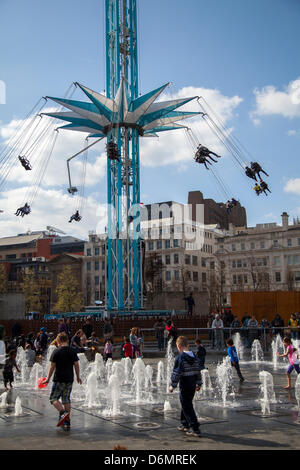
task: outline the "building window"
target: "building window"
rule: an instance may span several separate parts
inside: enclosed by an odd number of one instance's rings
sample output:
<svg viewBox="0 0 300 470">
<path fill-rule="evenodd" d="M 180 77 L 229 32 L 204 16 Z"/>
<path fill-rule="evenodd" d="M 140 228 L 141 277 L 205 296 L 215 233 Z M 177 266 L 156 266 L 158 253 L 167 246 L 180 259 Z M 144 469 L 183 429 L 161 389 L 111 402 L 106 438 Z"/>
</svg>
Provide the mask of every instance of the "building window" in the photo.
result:
<svg viewBox="0 0 300 470">
<path fill-rule="evenodd" d="M 236 268 L 236 262 L 234 259 L 232 262 L 232 268 Z"/>
<path fill-rule="evenodd" d="M 105 261 L 102 261 L 102 270 L 105 270 Z"/>
<path fill-rule="evenodd" d="M 260 248 L 263 249 L 265 248 L 265 244 L 263 240 L 261 243 L 260 241 Z"/>
<path fill-rule="evenodd" d="M 293 263 L 293 259 L 292 255 L 289 255 L 287 258 L 287 263 L 288 265 L 292 265 Z"/>
<path fill-rule="evenodd" d="M 174 271 L 174 278 L 177 282 L 179 279 L 179 271 Z"/>
<path fill-rule="evenodd" d="M 99 256 L 100 254 L 100 249 L 101 248 L 97 247 L 95 249 L 95 256 Z"/>
<path fill-rule="evenodd" d="M 176 252 L 174 255 L 174 264 L 178 264 L 179 262 L 179 256 Z"/>
<path fill-rule="evenodd" d="M 279 266 L 281 265 L 280 261 L 280 257 L 279 256 L 275 256 L 273 259 L 274 264 L 275 266 Z"/>
<path fill-rule="evenodd" d="M 278 247 L 278 240 L 274 240 L 273 242 L 273 246 L 276 247 Z"/>
<path fill-rule="evenodd" d="M 293 263 L 294 265 L 298 265 L 299 263 L 299 255 L 294 255 L 293 259 Z"/>
<path fill-rule="evenodd" d="M 275 272 L 275 281 L 277 282 L 281 282 L 281 272 Z"/>
<path fill-rule="evenodd" d="M 170 255 L 166 255 L 165 258 L 165 263 L 166 265 L 170 265 L 171 263 Z"/>
<path fill-rule="evenodd" d="M 91 256 L 91 248 L 87 248 L 87 256 Z"/>
<path fill-rule="evenodd" d="M 95 300 L 100 300 L 100 295 L 99 291 L 95 291 Z"/>
<path fill-rule="evenodd" d="M 204 271 L 202 274 L 202 283 L 205 284 L 206 284 L 206 274 Z"/>
<path fill-rule="evenodd" d="M 87 271 L 91 271 L 91 262 L 87 262 Z"/>
<path fill-rule="evenodd" d="M 198 257 L 196 256 L 192 256 L 192 262 L 193 266 L 197 266 L 198 264 Z"/>
<path fill-rule="evenodd" d="M 148 244 L 149 250 L 150 251 L 152 251 L 154 247 L 154 242 L 153 241 L 149 241 L 149 246 Z"/>
<path fill-rule="evenodd" d="M 248 277 L 246 273 L 244 276 L 244 283 L 247 284 L 248 282 Z"/>
<path fill-rule="evenodd" d="M 99 281 L 99 276 L 95 276 L 95 285 L 99 285 L 100 279 Z"/>
<path fill-rule="evenodd" d="M 255 242 L 251 242 L 250 245 L 250 249 L 253 250 L 255 249 Z"/>
<path fill-rule="evenodd" d="M 242 266 L 242 260 L 238 259 L 237 262 L 237 268 L 241 268 Z"/>
<path fill-rule="evenodd" d="M 95 271 L 98 271 L 99 269 L 99 261 L 95 261 Z"/>
<path fill-rule="evenodd" d="M 233 284 L 236 285 L 237 283 L 237 276 L 235 275 L 233 275 Z"/>
<path fill-rule="evenodd" d="M 290 247 L 292 246 L 292 239 L 287 239 L 287 246 Z"/>
<path fill-rule="evenodd" d="M 185 255 L 185 264 L 189 264 L 189 266 L 191 262 L 191 258 L 190 255 Z"/>
<path fill-rule="evenodd" d="M 212 261 L 210 263 L 210 269 L 213 270 L 215 269 L 215 263 L 216 262 Z"/>
<path fill-rule="evenodd" d="M 105 255 L 105 245 L 103 245 L 102 248 L 102 255 Z"/>
<path fill-rule="evenodd" d="M 163 241 L 159 240 L 157 242 L 157 249 L 162 249 L 162 242 Z"/>
<path fill-rule="evenodd" d="M 245 251 L 245 243 L 241 243 L 241 250 L 244 251 Z"/>
<path fill-rule="evenodd" d="M 234 244 L 232 244 L 232 251 L 236 251 L 236 245 Z"/>
<path fill-rule="evenodd" d="M 296 282 L 299 282 L 300 280 L 300 271 L 296 272 L 294 272 L 294 278 Z"/>
<path fill-rule="evenodd" d="M 170 240 L 165 240 L 165 247 L 166 249 L 170 248 Z"/>
<path fill-rule="evenodd" d="M 201 258 L 201 265 L 202 267 L 206 267 L 206 259 L 205 258 Z"/>
<path fill-rule="evenodd" d="M 173 239 L 173 245 L 175 248 L 179 247 L 179 240 L 177 239 Z"/>
<path fill-rule="evenodd" d="M 166 271 L 166 281 L 171 281 L 171 271 Z"/>
<path fill-rule="evenodd" d="M 198 272 L 193 272 L 193 281 L 197 282 L 198 280 Z"/>
</svg>

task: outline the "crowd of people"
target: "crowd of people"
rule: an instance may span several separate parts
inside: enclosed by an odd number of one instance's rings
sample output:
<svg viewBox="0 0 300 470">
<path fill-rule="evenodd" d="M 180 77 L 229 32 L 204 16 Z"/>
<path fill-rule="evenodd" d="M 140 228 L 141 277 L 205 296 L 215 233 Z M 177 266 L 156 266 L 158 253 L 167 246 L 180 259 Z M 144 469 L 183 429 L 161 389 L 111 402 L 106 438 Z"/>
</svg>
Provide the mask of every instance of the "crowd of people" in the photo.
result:
<svg viewBox="0 0 300 470">
<path fill-rule="evenodd" d="M 278 334 L 283 338 L 285 334 L 285 330 L 288 329 L 290 336 L 294 339 L 300 339 L 300 313 L 296 313 L 292 314 L 286 325 L 278 312 L 270 322 L 265 316 L 259 322 L 254 315 L 249 315 L 245 313 L 241 320 L 236 316 L 233 315 L 231 309 L 223 313 L 211 313 L 208 318 L 207 327 L 209 329 L 209 338 L 211 342 L 211 349 L 223 350 L 226 346 L 226 340 L 235 333 L 239 332 L 246 348 L 251 348 L 253 341 L 257 339 L 265 342 L 267 350 L 271 342 L 272 338 Z"/>
<path fill-rule="evenodd" d="M 58 412 L 58 425 L 70 430 L 71 394 L 74 378 L 81 384 L 79 361 L 78 353 L 93 350 L 102 353 L 105 361 L 112 357 L 114 338 L 114 328 L 111 320 L 106 320 L 103 329 L 103 341 L 97 338 L 91 322 L 88 317 L 81 328 L 72 335 L 70 321 L 62 319 L 58 320 L 56 335 L 47 332 L 46 327 L 42 326 L 37 336 L 30 332 L 27 336 L 21 334 L 12 337 L 11 341 L 7 343 L 7 354 L 3 371 L 4 389 L 8 391 L 8 384 L 12 389 L 14 380 L 14 368 L 19 373 L 21 372 L 17 363 L 17 347 L 24 347 L 27 366 L 32 367 L 35 362 L 45 356 L 50 344 L 55 346 L 51 354 L 47 377 L 43 379 L 43 385 L 47 386 L 53 375 L 53 381 L 49 399 L 51 403 Z M 206 349 L 199 338 L 194 341 L 194 350 L 190 350 L 190 342 L 187 337 L 178 335 L 178 330 L 172 319 L 159 318 L 154 325 L 159 350 L 163 350 L 169 341 L 176 347 L 179 353 L 175 359 L 174 367 L 170 379 L 169 391 L 171 394 L 179 384 L 179 398 L 181 405 L 181 413 L 179 430 L 196 437 L 200 437 L 201 433 L 198 420 L 193 407 L 193 400 L 195 392 L 200 389 L 202 383 L 201 372 L 205 367 Z M 254 316 L 246 315 L 240 320 L 232 315 L 230 310 L 221 315 L 217 313 L 209 318 L 210 329 L 213 333 L 212 339 L 218 347 L 226 346 L 226 351 L 232 366 L 242 384 L 245 380 L 240 367 L 238 354 L 231 335 L 237 331 L 243 331 L 249 345 L 259 331 L 266 328 L 274 334 L 285 335 L 282 339 L 286 351 L 282 354 L 276 353 L 280 357 L 287 357 L 290 363 L 286 372 L 287 382 L 287 389 L 291 388 L 291 374 L 293 370 L 300 374 L 300 363 L 297 350 L 293 345 L 291 336 L 298 339 L 300 331 L 300 314 L 292 314 L 287 325 L 289 329 L 290 337 L 286 335 L 282 318 L 277 313 L 271 323 L 264 319 L 259 323 Z M 143 357 L 143 350 L 144 338 L 140 327 L 133 327 L 129 332 L 128 336 L 124 336 L 121 351 L 122 357 L 134 359 Z M 13 329 L 13 335 L 20 333 L 17 327 Z"/>
</svg>

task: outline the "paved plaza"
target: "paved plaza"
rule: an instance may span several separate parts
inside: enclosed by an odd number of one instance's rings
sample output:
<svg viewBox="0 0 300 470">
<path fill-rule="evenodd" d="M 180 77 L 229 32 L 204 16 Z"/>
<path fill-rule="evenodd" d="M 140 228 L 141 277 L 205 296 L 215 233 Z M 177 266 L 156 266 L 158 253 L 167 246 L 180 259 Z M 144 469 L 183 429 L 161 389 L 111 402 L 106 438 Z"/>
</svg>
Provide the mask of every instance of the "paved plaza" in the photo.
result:
<svg viewBox="0 0 300 470">
<path fill-rule="evenodd" d="M 219 450 L 271 450 L 291 450 L 300 448 L 300 422 L 294 388 L 289 391 L 283 390 L 286 383 L 284 367 L 274 371 L 271 362 L 257 364 L 250 362 L 241 362 L 241 368 L 245 378 L 245 383 L 241 385 L 234 373 L 234 394 L 225 406 L 210 393 L 198 395 L 194 401 L 195 408 L 201 424 L 202 438 L 189 437 L 176 429 L 179 423 L 179 415 L 180 407 L 177 393 L 167 395 L 165 385 L 158 395 L 155 384 L 155 378 L 159 358 L 144 359 L 146 365 L 152 365 L 154 372 L 153 403 L 135 405 L 134 400 L 122 400 L 120 415 L 113 417 L 106 416 L 106 402 L 99 407 L 87 408 L 82 401 L 73 401 L 71 431 L 56 427 L 57 413 L 49 402 L 50 387 L 43 390 L 29 390 L 18 385 L 8 395 L 7 406 L 0 408 L 0 450 L 112 450 L 117 443 L 129 450 L 152 450 L 173 451 L 214 449 Z M 263 418 L 259 399 L 259 373 L 263 369 L 273 374 L 276 404 L 271 404 L 271 414 Z M 216 366 L 223 358 L 222 354 L 209 353 L 207 357 L 207 366 L 210 374 L 213 389 L 216 385 Z M 15 417 L 15 399 L 21 397 L 22 414 Z M 165 400 L 169 401 L 172 408 L 168 411 L 164 411 Z M 291 384 L 295 385 L 296 375 L 293 375 Z M 127 388 L 130 397 L 130 386 L 122 386 Z M 4 392 L 1 385 L 0 393 Z"/>
</svg>

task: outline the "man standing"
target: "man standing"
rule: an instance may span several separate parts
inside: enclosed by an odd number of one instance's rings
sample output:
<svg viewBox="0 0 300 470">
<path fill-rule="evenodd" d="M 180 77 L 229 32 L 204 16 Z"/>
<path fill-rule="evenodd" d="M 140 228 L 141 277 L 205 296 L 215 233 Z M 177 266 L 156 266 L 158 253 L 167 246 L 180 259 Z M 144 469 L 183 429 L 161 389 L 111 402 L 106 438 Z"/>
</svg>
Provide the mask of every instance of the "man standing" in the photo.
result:
<svg viewBox="0 0 300 470">
<path fill-rule="evenodd" d="M 186 300 L 187 301 L 188 309 L 188 315 L 191 315 L 192 317 L 193 312 L 193 308 L 195 305 L 195 303 L 191 292 L 190 295 L 183 300 Z"/>
<path fill-rule="evenodd" d="M 74 367 L 78 384 L 82 384 L 79 368 L 79 360 L 76 351 L 72 348 L 70 348 L 67 334 L 62 331 L 57 338 L 58 348 L 53 351 L 50 360 L 50 366 L 47 378 L 45 383 L 48 384 L 54 372 L 54 376 L 53 383 L 50 395 L 50 403 L 56 408 L 59 413 L 58 427 L 65 424 L 66 428 L 70 429 L 71 398 L 70 399 L 74 377 L 73 367 Z"/>
</svg>

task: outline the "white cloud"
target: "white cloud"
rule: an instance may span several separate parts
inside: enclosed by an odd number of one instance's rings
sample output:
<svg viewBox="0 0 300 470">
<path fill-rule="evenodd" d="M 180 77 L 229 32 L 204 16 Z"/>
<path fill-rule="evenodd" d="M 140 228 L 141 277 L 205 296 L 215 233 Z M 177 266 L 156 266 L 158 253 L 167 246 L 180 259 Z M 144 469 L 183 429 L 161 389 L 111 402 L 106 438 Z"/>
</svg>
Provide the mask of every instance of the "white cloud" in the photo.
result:
<svg viewBox="0 0 300 470">
<path fill-rule="evenodd" d="M 300 135 L 300 130 L 289 130 L 288 132 L 287 130 L 287 135 L 290 136 L 295 136 Z"/>
<path fill-rule="evenodd" d="M 54 137 L 57 125 L 57 121 L 52 120 L 52 124 L 49 117 L 44 116 L 34 131 L 36 123 L 24 133 L 24 137 L 18 142 L 9 140 L 20 129 L 26 129 L 30 124 L 30 120 L 19 121 L 14 119 L 8 124 L 1 127 L 0 134 L 4 139 L 4 143 L 12 149 L 14 142 L 18 143 L 10 157 L 7 165 L 10 169 L 7 181 L 12 182 L 25 183 L 29 184 L 36 180 L 41 168 L 42 162 L 46 162 L 51 146 L 51 139 L 47 142 L 47 135 Z M 51 159 L 48 164 L 46 176 L 42 182 L 43 186 L 49 187 L 58 186 L 68 186 L 67 159 L 85 147 L 86 133 L 60 130 Z M 86 169 L 86 186 L 94 186 L 99 180 L 103 179 L 106 173 L 106 157 L 104 151 L 104 140 L 88 150 L 88 163 Z M 72 183 L 79 185 L 82 177 L 84 153 L 83 153 L 70 162 L 71 171 Z M 18 155 L 23 155 L 28 158 L 32 166 L 32 171 L 25 171 L 18 160 Z M 34 147 L 33 144 L 38 137 L 50 124 L 50 128 L 45 135 L 45 139 L 41 139 L 40 143 Z M 49 108 L 43 112 L 49 112 L 55 109 Z M 93 142 L 89 140 L 89 145 Z"/>
<path fill-rule="evenodd" d="M 147 167 L 155 167 L 172 164 L 184 165 L 184 169 L 188 163 L 193 161 L 194 148 L 190 145 L 185 130 L 176 130 L 159 134 L 159 139 L 147 138 L 141 139 L 141 160 L 143 165 Z M 213 90 L 201 88 L 187 87 L 182 89 L 174 95 L 166 94 L 160 99 L 166 100 L 182 98 L 195 96 L 204 97 L 212 109 L 228 127 L 228 121 L 233 118 L 234 112 L 242 100 L 239 96 L 227 97 L 221 94 L 219 90 Z M 192 131 L 198 142 L 203 144 L 218 153 L 226 156 L 227 152 L 220 141 L 211 130 L 201 116 L 182 121 L 181 124 L 188 126 Z M 190 102 L 179 109 L 183 111 L 187 111 L 200 112 L 201 110 L 196 100 Z M 208 114 L 212 113 L 206 107 Z M 233 130 L 229 128 L 229 133 Z M 201 104 L 204 101 L 200 100 Z"/>
<path fill-rule="evenodd" d="M 284 191 L 286 192 L 295 194 L 300 195 L 300 178 L 296 178 L 288 180 L 284 187 Z"/>
<path fill-rule="evenodd" d="M 4 192 L 0 198 L 0 208 L 4 212 L 0 214 L 1 228 L 1 237 L 8 236 L 18 233 L 24 233 L 29 229 L 33 231 L 45 230 L 47 225 L 55 226 L 65 232 L 81 238 L 87 238 L 88 231 L 93 230 L 99 233 L 103 233 L 106 225 L 106 205 L 102 205 L 89 195 L 85 203 L 82 221 L 69 223 L 70 216 L 75 212 L 77 200 L 60 190 L 47 189 L 41 189 L 38 196 L 34 202 L 32 207 L 32 211 L 30 215 L 22 217 L 14 215 L 17 208 L 23 205 L 24 201 L 24 195 L 28 189 L 26 186 Z"/>
<path fill-rule="evenodd" d="M 67 233 L 83 238 L 87 238 L 88 231 L 93 230 L 103 234 L 106 222 L 106 205 L 97 203 L 100 199 L 105 201 L 106 197 L 102 189 L 105 185 L 106 166 L 105 139 L 89 151 L 86 172 L 86 198 L 81 222 L 67 222 L 76 209 L 76 197 L 72 197 L 66 190 L 68 186 L 67 159 L 83 148 L 86 134 L 78 132 L 59 131 L 54 151 L 39 189 L 38 195 L 33 201 L 31 214 L 22 218 L 14 215 L 17 208 L 23 205 L 41 169 L 39 165 L 46 159 L 49 152 L 38 147 L 30 154 L 29 150 L 38 135 L 33 126 L 28 134 L 28 143 L 24 146 L 26 140 L 20 141 L 8 162 L 9 175 L 6 179 L 5 191 L 0 194 L 0 209 L 4 211 L 0 216 L 2 237 L 25 232 L 29 229 L 34 230 L 45 229 L 48 224 L 61 229 Z M 159 167 L 163 165 L 176 165 L 176 170 L 185 171 L 193 162 L 194 150 L 189 144 L 184 130 L 161 133 L 160 139 L 147 138 L 141 139 L 141 164 L 146 167 Z M 239 96 L 229 97 L 222 95 L 220 91 L 191 87 L 186 87 L 174 95 L 167 94 L 161 98 L 165 100 L 194 96 L 203 96 L 226 125 L 235 115 L 236 109 L 242 100 Z M 200 116 L 181 122 L 192 128 L 197 140 L 221 155 L 226 155 L 226 150 Z M 14 119 L 7 124 L 0 123 L 0 140 L 12 148 L 16 131 L 29 125 L 29 120 Z M 83 155 L 71 161 L 72 185 L 80 187 L 83 164 Z M 25 171 L 18 160 L 20 154 L 27 156 L 29 151 L 28 158 L 33 167 L 32 171 Z M 180 109 L 184 111 L 200 111 L 197 101 L 193 101 Z M 49 117 L 42 117 L 40 130 L 51 121 Z M 54 130 L 62 123 L 52 120 L 53 136 Z M 42 111 L 54 111 L 53 107 Z M 0 177 L 4 170 L 1 166 Z"/>
<path fill-rule="evenodd" d="M 261 89 L 256 88 L 254 92 L 256 103 L 256 108 L 250 115 L 255 124 L 259 124 L 258 116 L 280 115 L 289 119 L 300 117 L 300 76 L 297 79 L 292 81 L 285 87 L 283 91 L 279 90 L 273 85 L 266 86 Z"/>
</svg>

